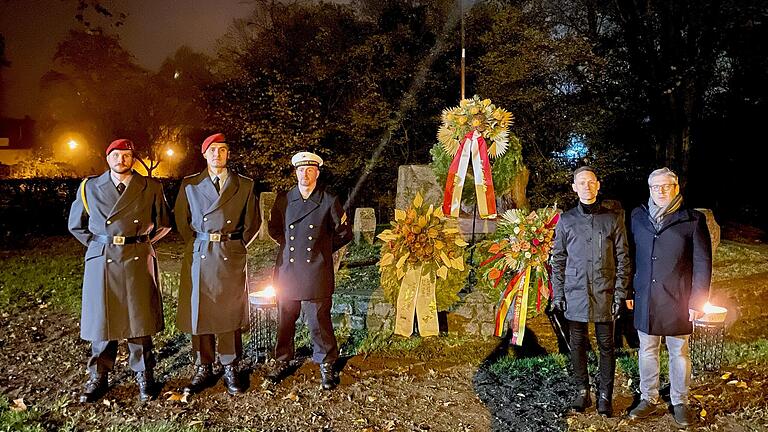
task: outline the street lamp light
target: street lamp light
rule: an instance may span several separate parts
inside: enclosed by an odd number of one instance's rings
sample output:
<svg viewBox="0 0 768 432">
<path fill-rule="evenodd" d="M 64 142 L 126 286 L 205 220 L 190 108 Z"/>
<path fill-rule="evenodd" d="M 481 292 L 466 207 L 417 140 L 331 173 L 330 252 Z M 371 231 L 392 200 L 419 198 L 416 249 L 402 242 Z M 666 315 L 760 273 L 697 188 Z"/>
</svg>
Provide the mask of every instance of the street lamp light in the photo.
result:
<svg viewBox="0 0 768 432">
<path fill-rule="evenodd" d="M 166 150 L 166 155 L 170 157 L 171 157 L 175 154 L 174 153 L 173 149 L 170 149 L 170 148 Z"/>
<path fill-rule="evenodd" d="M 78 143 L 73 139 L 70 139 L 68 142 L 68 146 L 70 150 L 74 150 L 78 147 Z"/>
</svg>

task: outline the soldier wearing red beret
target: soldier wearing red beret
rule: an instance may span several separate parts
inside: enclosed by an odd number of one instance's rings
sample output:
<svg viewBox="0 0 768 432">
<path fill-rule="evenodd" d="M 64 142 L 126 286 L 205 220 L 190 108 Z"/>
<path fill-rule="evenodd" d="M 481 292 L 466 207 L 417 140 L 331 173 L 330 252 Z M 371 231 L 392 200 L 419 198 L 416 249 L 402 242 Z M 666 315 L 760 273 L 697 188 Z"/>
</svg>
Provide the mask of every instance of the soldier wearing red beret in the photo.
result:
<svg viewBox="0 0 768 432">
<path fill-rule="evenodd" d="M 259 228 L 260 220 L 253 180 L 227 169 L 229 147 L 223 134 L 217 133 L 206 138 L 200 147 L 208 167 L 203 172 L 186 177 L 182 182 L 175 206 L 175 216 L 178 229 L 186 243 L 181 275 L 177 321 L 179 329 L 192 335 L 192 342 L 195 359 L 195 372 L 185 392 L 196 393 L 215 382 L 212 367 L 218 352 L 218 359 L 224 368 L 223 381 L 228 392 L 234 396 L 244 391 L 239 378 L 238 363 L 242 356 L 242 343 L 241 330 L 247 323 L 247 246 L 254 238 Z"/>
<path fill-rule="evenodd" d="M 153 369 L 155 364 L 151 335 L 163 330 L 164 324 L 156 256 L 152 245 L 170 231 L 169 209 L 160 183 L 133 171 L 133 143 L 126 139 L 112 141 L 105 151 L 109 169 L 101 175 L 88 178 L 83 181 L 70 211 L 68 226 L 71 233 L 87 247 L 83 283 L 81 326 L 81 338 L 92 342 L 92 353 L 88 363 L 90 377 L 80 398 L 80 402 L 94 402 L 106 392 L 108 385 L 108 374 L 115 362 L 119 340 L 128 339 L 129 365 L 135 373 L 140 400 L 145 401 L 154 397 Z"/>
</svg>

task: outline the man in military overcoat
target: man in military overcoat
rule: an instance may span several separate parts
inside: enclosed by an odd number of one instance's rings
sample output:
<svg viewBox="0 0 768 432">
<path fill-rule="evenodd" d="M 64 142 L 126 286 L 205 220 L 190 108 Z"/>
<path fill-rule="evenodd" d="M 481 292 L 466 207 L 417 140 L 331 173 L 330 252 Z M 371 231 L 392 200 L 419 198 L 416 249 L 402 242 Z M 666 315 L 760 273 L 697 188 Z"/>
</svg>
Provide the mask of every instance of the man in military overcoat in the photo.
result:
<svg viewBox="0 0 768 432">
<path fill-rule="evenodd" d="M 153 244 L 170 231 L 169 209 L 160 183 L 133 171 L 133 143 L 125 138 L 111 142 L 106 151 L 106 158 L 110 169 L 101 175 L 85 179 L 78 190 L 77 198 L 71 207 L 68 223 L 69 231 L 87 247 L 83 283 L 81 326 L 81 338 L 92 342 L 92 353 L 88 363 L 90 377 L 80 398 L 81 402 L 94 402 L 106 392 L 108 385 L 108 372 L 114 367 L 119 339 L 128 339 L 129 365 L 135 373 L 141 401 L 153 398 L 154 383 L 153 370 L 155 363 L 151 336 L 164 328 L 158 268 Z"/>
<path fill-rule="evenodd" d="M 260 220 L 253 180 L 227 169 L 229 147 L 223 134 L 210 135 L 200 147 L 207 164 L 206 171 L 183 178 L 174 210 L 177 227 L 185 242 L 185 252 L 182 266 L 177 321 L 179 329 L 192 335 L 192 346 L 195 357 L 195 373 L 185 391 L 191 393 L 197 392 L 214 383 L 213 366 L 217 352 L 219 361 L 223 366 L 223 381 L 228 392 L 233 395 L 244 392 L 239 378 L 238 363 L 242 356 L 242 343 L 241 330 L 247 323 L 248 312 L 247 247 L 259 230 Z"/>
<path fill-rule="evenodd" d="M 277 365 L 268 377 L 276 381 L 285 373 L 288 363 L 294 356 L 295 324 L 303 307 L 313 344 L 313 361 L 320 364 L 323 389 L 332 389 L 338 383 L 333 367 L 339 355 L 330 315 L 334 285 L 333 253 L 351 241 L 353 235 L 344 210 L 338 198 L 317 183 L 323 161 L 318 155 L 307 152 L 299 152 L 292 159 L 292 164 L 296 169 L 298 185 L 289 191 L 278 196 L 272 209 L 268 228 L 270 236 L 280 245 L 276 260 L 275 283 L 277 292 L 279 321 L 276 352 Z"/>
</svg>

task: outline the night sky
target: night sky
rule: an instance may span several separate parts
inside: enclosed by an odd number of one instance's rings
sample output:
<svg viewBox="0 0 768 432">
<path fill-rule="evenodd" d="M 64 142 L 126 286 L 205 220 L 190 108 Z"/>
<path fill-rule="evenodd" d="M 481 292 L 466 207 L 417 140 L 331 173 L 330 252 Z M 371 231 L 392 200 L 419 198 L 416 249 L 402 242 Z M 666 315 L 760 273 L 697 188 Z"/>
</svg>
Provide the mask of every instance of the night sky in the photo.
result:
<svg viewBox="0 0 768 432">
<path fill-rule="evenodd" d="M 115 15 L 122 12 L 128 15 L 124 25 L 117 28 L 103 26 L 107 32 L 118 34 L 124 47 L 135 56 L 140 65 L 153 70 L 159 68 L 164 59 L 173 54 L 179 46 L 186 45 L 197 51 L 214 54 L 217 39 L 224 35 L 233 19 L 248 17 L 254 8 L 254 3 L 247 0 L 109 0 L 102 2 Z M 0 31 L 6 39 L 6 56 L 12 65 L 1 73 L 6 92 L 0 112 L 0 116 L 19 118 L 25 115 L 35 116 L 35 105 L 38 99 L 39 80 L 43 74 L 51 68 L 51 60 L 57 45 L 66 35 L 69 29 L 83 29 L 82 25 L 75 19 L 77 2 L 73 0 L 0 0 Z M 95 23 L 110 24 L 101 20 L 92 11 L 85 17 Z"/>
</svg>

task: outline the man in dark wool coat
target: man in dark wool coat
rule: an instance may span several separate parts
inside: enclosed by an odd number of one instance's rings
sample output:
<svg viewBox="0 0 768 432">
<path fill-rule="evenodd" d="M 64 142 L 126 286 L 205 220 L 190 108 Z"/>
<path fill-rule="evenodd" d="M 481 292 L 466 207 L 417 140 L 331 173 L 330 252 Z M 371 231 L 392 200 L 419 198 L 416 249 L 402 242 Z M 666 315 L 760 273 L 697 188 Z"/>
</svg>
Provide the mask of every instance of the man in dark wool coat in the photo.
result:
<svg viewBox="0 0 768 432">
<path fill-rule="evenodd" d="M 109 170 L 99 176 L 86 178 L 79 188 L 77 198 L 71 207 L 68 224 L 70 232 L 87 247 L 83 283 L 81 326 L 81 338 L 92 342 L 91 356 L 87 363 L 90 376 L 80 397 L 80 402 L 95 402 L 106 392 L 108 385 L 108 373 L 114 367 L 119 339 L 127 339 L 129 351 L 128 364 L 135 373 L 141 401 L 151 400 L 154 395 L 153 369 L 155 365 L 151 336 L 164 328 L 157 262 L 153 244 L 167 234 L 170 229 L 169 209 L 160 183 L 133 171 L 133 143 L 125 138 L 111 142 L 105 152 Z"/>
<path fill-rule="evenodd" d="M 614 322 L 621 305 L 625 301 L 631 271 L 623 209 L 613 207 L 607 202 L 598 199 L 600 183 L 592 167 L 583 166 L 574 171 L 572 188 L 579 198 L 577 206 L 563 213 L 557 225 L 551 261 L 552 265 L 553 308 L 564 312 L 570 331 L 571 360 L 579 392 L 570 407 L 578 411 L 583 411 L 591 405 L 589 377 L 587 365 L 588 323 L 593 323 L 599 350 L 599 375 L 597 409 L 599 414 L 609 417 L 613 416 L 612 403 L 615 368 L 615 355 L 613 335 Z"/>
<path fill-rule="evenodd" d="M 323 161 L 318 155 L 308 152 L 299 152 L 292 159 L 292 164 L 296 169 L 298 185 L 289 191 L 278 196 L 272 209 L 268 228 L 270 236 L 279 244 L 275 273 L 275 282 L 278 300 L 279 322 L 276 351 L 277 364 L 267 377 L 274 381 L 279 380 L 285 373 L 289 362 L 294 356 L 295 324 L 303 307 L 313 344 L 313 361 L 320 365 L 323 389 L 330 390 L 338 384 L 333 365 L 338 357 L 338 350 L 330 315 L 334 285 L 333 253 L 351 241 L 353 234 L 342 205 L 338 198 L 317 183 Z"/>
<path fill-rule="evenodd" d="M 709 294 L 712 268 L 712 252 L 709 232 L 704 214 L 682 206 L 677 175 L 666 167 L 652 171 L 648 179 L 650 194 L 649 204 L 634 209 L 631 216 L 631 228 L 636 246 L 636 271 L 634 276 L 635 306 L 634 323 L 640 339 L 639 364 L 641 401 L 629 414 L 630 419 L 645 418 L 655 413 L 659 395 L 659 356 L 661 340 L 664 336 L 669 356 L 670 399 L 673 406 L 673 417 L 677 424 L 683 427 L 690 425 L 695 417 L 688 408 L 688 393 L 691 375 L 691 362 L 689 352 L 689 337 L 693 330 L 692 321 L 700 316 Z"/>
<path fill-rule="evenodd" d="M 238 364 L 242 356 L 242 339 L 241 330 L 247 323 L 247 246 L 254 238 L 259 228 L 260 220 L 253 180 L 227 169 L 229 147 L 223 134 L 217 133 L 206 138 L 200 147 L 208 169 L 183 179 L 174 208 L 177 227 L 185 242 L 185 251 L 182 265 L 177 320 L 179 329 L 192 335 L 192 347 L 195 358 L 195 372 L 184 392 L 195 393 L 215 383 L 212 364 L 217 358 L 223 367 L 223 381 L 229 394 L 236 395 L 244 391 L 239 376 Z"/>
</svg>

